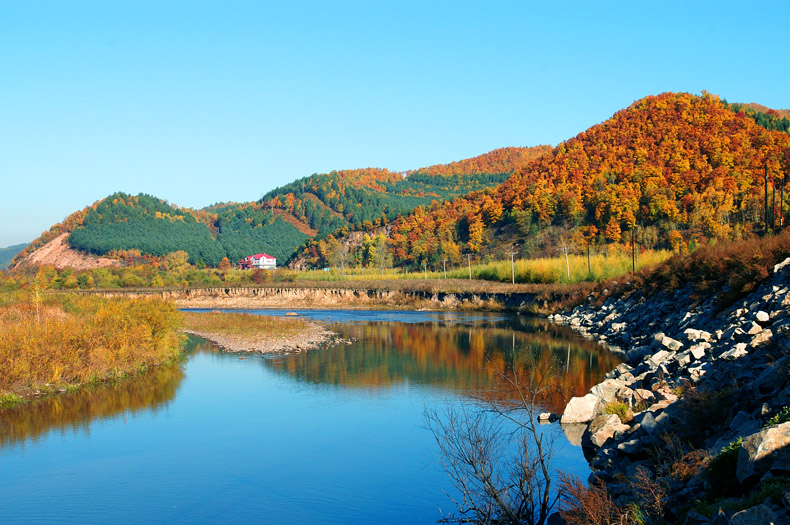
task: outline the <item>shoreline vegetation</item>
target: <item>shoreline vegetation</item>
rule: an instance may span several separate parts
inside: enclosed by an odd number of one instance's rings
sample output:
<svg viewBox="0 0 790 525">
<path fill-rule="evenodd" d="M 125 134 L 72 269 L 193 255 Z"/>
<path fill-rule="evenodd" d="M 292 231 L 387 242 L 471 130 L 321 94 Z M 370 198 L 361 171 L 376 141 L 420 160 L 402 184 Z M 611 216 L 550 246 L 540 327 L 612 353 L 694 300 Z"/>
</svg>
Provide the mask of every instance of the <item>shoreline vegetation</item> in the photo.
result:
<svg viewBox="0 0 790 525">
<path fill-rule="evenodd" d="M 136 375 L 150 368 L 177 361 L 182 355 L 184 337 L 180 330 L 183 318 L 174 303 L 157 298 L 109 298 L 71 294 L 46 294 L 29 290 L 0 294 L 0 383 L 0 407 L 39 396 L 117 380 Z"/>
<path fill-rule="evenodd" d="M 355 286 L 397 288 L 421 287 L 429 282 L 434 287 L 468 290 L 505 287 L 509 290 L 544 286 L 561 287 L 595 283 L 630 273 L 634 264 L 637 270 L 655 265 L 669 258 L 673 252 L 662 250 L 639 250 L 632 254 L 630 249 L 612 246 L 587 257 L 583 254 L 511 260 L 471 260 L 469 264 L 459 263 L 427 265 L 420 269 L 412 270 L 371 266 L 340 266 L 323 269 L 297 270 L 281 267 L 274 270 L 242 270 L 231 268 L 229 263 L 218 268 L 198 267 L 187 262 L 185 252 L 174 252 L 170 260 L 152 262 L 137 254 L 118 257 L 116 266 L 87 269 L 77 269 L 46 264 L 33 266 L 23 265 L 0 274 L 0 289 L 16 289 L 34 281 L 43 289 L 72 290 L 130 290 L 141 289 L 164 290 L 215 287 L 240 287 L 273 285 L 318 287 Z"/>
<path fill-rule="evenodd" d="M 276 353 L 297 352 L 315 349 L 332 339 L 336 335 L 320 324 L 303 318 L 264 316 L 242 313 L 214 312 L 184 312 L 185 326 L 184 332 L 204 338 L 229 352 L 271 354 Z"/>
</svg>

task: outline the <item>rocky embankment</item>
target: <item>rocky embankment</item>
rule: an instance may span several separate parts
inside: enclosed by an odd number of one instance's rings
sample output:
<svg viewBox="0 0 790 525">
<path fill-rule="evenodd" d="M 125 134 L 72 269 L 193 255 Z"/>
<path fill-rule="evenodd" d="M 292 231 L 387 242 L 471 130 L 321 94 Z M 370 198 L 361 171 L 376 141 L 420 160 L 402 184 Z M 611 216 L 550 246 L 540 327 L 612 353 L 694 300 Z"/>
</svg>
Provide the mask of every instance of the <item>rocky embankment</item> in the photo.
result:
<svg viewBox="0 0 790 525">
<path fill-rule="evenodd" d="M 556 315 L 551 318 L 623 351 L 626 359 L 586 396 L 571 399 L 561 418 L 562 425 L 584 424 L 583 446 L 593 469 L 589 482 L 603 481 L 615 502 L 623 508 L 632 502 L 646 507 L 645 491 L 661 494 L 662 513 L 669 522 L 702 523 L 790 523 L 790 381 L 790 258 L 775 266 L 773 275 L 746 297 L 720 312 L 720 293 L 699 299 L 690 286 L 650 297 L 635 293 L 626 298 L 610 298 L 600 306 L 584 304 L 566 315 Z"/>
</svg>

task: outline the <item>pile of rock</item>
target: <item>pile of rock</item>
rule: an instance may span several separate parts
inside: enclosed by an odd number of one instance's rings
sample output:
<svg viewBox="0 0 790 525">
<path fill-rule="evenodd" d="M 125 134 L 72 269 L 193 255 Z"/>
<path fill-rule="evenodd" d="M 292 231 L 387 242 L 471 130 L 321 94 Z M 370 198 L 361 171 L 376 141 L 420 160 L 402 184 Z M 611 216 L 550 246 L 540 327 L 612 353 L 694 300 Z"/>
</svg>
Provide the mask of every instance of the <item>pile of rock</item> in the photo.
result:
<svg viewBox="0 0 790 525">
<path fill-rule="evenodd" d="M 585 424 L 582 440 L 594 471 L 591 478 L 606 481 L 612 496 L 628 499 L 628 486 L 622 479 L 632 479 L 639 469 L 662 481 L 678 499 L 690 501 L 702 494 L 708 481 L 700 474 L 681 482 L 666 475 L 655 460 L 672 445 L 667 436 L 675 436 L 689 430 L 680 426 L 698 425 L 708 454 L 715 456 L 727 445 L 740 439 L 743 443 L 738 456 L 737 477 L 739 483 L 749 487 L 766 477 L 790 474 L 790 422 L 769 426 L 767 421 L 790 403 L 790 257 L 774 268 L 774 275 L 737 304 L 721 312 L 717 309 L 717 293 L 699 300 L 691 287 L 650 297 L 635 294 L 627 298 L 609 299 L 602 306 L 582 305 L 567 315 L 554 315 L 552 319 L 608 344 L 615 350 L 624 352 L 625 361 L 612 371 L 584 397 L 571 399 L 561 418 L 562 425 Z M 691 390 L 698 392 L 734 392 L 723 421 L 689 421 L 688 403 L 678 399 Z M 772 513 L 774 521 L 790 520 L 788 507 L 774 503 L 753 512 Z M 605 407 L 616 405 L 630 412 L 624 421 Z M 743 516 L 719 516 L 739 524 Z"/>
</svg>

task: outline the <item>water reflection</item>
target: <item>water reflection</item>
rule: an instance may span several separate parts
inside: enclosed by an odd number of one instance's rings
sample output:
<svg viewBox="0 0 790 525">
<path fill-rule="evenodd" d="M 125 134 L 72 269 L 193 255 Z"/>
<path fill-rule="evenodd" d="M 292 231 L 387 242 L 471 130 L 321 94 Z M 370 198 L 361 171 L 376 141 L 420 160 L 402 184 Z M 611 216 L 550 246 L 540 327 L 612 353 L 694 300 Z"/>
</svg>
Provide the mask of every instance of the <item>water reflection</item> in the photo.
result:
<svg viewBox="0 0 790 525">
<path fill-rule="evenodd" d="M 181 366 L 177 364 L 153 369 L 135 378 L 23 403 L 0 410 L 0 448 L 29 439 L 35 440 L 49 431 L 58 429 L 62 432 L 82 430 L 87 431 L 92 421 L 101 418 L 107 418 L 124 412 L 135 413 L 142 411 L 150 411 L 155 412 L 165 407 L 173 399 L 184 376 Z"/>
<path fill-rule="evenodd" d="M 553 386 L 540 400 L 541 404 L 551 411 L 561 411 L 568 398 L 584 394 L 618 363 L 618 358 L 597 344 L 580 338 L 568 329 L 540 319 L 515 316 L 511 318 L 477 319 L 462 323 L 450 323 L 442 321 L 409 323 L 373 322 L 362 324 L 333 324 L 332 329 L 351 342 L 320 351 L 294 354 L 263 360 L 265 366 L 305 381 L 355 387 L 378 388 L 400 383 L 425 384 L 486 395 L 496 395 L 501 386 L 503 372 L 515 373 L 523 384 L 532 372 L 542 374 L 550 372 Z"/>
</svg>

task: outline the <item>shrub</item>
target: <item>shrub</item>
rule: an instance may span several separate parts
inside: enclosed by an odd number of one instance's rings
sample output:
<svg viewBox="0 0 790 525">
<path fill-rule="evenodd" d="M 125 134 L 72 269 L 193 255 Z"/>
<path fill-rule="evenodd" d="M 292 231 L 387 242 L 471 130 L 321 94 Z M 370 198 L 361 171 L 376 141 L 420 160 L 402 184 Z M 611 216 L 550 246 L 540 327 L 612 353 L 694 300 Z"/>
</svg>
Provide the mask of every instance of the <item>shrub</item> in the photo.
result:
<svg viewBox="0 0 790 525">
<path fill-rule="evenodd" d="M 736 477 L 736 472 L 738 457 L 742 442 L 742 437 L 737 440 L 732 442 L 722 449 L 720 453 L 710 460 L 706 474 L 711 487 L 710 494 L 711 498 L 718 498 L 734 496 L 739 494 L 741 490 L 741 486 Z"/>
<path fill-rule="evenodd" d="M 790 421 L 790 406 L 785 406 L 779 410 L 777 414 L 768 419 L 765 426 L 774 426 Z"/>
<path fill-rule="evenodd" d="M 605 410 L 605 414 L 616 414 L 620 419 L 622 423 L 628 423 L 633 420 L 634 414 L 631 408 L 627 403 L 621 402 L 614 402 L 606 405 Z"/>
</svg>

